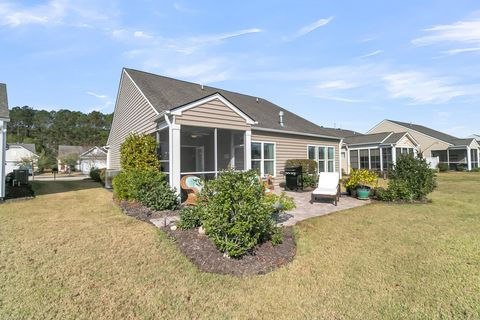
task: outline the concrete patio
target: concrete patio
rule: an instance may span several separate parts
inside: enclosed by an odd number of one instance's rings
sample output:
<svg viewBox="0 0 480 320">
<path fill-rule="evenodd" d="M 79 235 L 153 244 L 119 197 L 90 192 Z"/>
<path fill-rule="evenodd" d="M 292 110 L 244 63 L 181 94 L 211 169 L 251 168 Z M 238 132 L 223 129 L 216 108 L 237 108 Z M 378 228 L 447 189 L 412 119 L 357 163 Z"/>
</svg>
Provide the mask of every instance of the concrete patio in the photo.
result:
<svg viewBox="0 0 480 320">
<path fill-rule="evenodd" d="M 288 226 L 294 225 L 300 221 L 310 218 L 329 214 L 335 212 L 357 207 L 365 205 L 370 203 L 370 200 L 360 200 L 350 197 L 343 193 L 336 207 L 331 199 L 318 199 L 315 203 L 310 203 L 311 197 L 311 191 L 296 192 L 286 191 L 286 195 L 293 197 L 296 205 L 295 209 L 284 214 L 280 217 L 279 225 Z"/>
</svg>

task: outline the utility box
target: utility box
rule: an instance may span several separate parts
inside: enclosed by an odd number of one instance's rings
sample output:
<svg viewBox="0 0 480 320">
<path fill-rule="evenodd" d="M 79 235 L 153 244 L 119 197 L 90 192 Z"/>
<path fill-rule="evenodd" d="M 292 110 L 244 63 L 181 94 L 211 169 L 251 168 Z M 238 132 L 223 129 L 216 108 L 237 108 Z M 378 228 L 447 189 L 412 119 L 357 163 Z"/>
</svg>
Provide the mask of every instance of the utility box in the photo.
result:
<svg viewBox="0 0 480 320">
<path fill-rule="evenodd" d="M 16 170 L 13 170 L 13 181 L 14 185 L 26 185 L 28 184 L 29 170 L 27 169 L 20 169 Z"/>
<path fill-rule="evenodd" d="M 303 190 L 303 179 L 302 166 L 299 166 L 295 167 L 286 167 L 284 171 L 285 177 L 285 189 L 288 190 L 293 190 L 297 191 L 299 190 Z"/>
</svg>

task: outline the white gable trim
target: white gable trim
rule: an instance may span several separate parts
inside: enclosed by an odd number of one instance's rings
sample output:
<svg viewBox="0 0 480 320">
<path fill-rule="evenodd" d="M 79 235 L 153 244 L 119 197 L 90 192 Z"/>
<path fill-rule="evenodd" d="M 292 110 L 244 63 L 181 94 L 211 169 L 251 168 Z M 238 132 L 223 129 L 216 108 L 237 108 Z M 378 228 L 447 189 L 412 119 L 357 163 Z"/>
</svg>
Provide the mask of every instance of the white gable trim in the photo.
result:
<svg viewBox="0 0 480 320">
<path fill-rule="evenodd" d="M 139 91 L 142 96 L 148 103 L 155 113 L 156 114 L 158 115 L 159 113 L 153 106 L 152 104 L 147 98 L 142 91 L 138 86 L 133 79 L 124 68 L 124 72 L 132 82 L 138 91 Z"/>
<path fill-rule="evenodd" d="M 367 132 L 368 133 L 375 129 L 383 123 L 387 121 L 390 123 L 391 123 L 415 132 L 422 135 L 445 143 L 451 146 L 453 145 L 452 143 L 442 140 L 432 136 L 426 134 L 418 131 L 412 128 L 404 126 L 400 124 L 393 122 L 390 121 L 386 119 L 382 120 L 382 121 Z"/>
<path fill-rule="evenodd" d="M 101 152 L 105 154 L 106 156 L 107 154 L 107 152 L 106 152 L 99 147 L 95 146 L 91 148 L 79 155 L 79 158 L 86 156 L 94 150 L 97 149 Z"/>
<path fill-rule="evenodd" d="M 246 123 L 251 125 L 256 124 L 255 120 L 254 120 L 244 113 L 234 105 L 225 98 L 219 93 L 214 94 L 209 96 L 193 102 L 187 104 L 178 108 L 171 110 L 170 114 L 174 115 L 181 116 L 183 112 L 190 109 L 204 104 L 214 100 L 219 100 L 233 111 L 236 113 L 246 121 Z"/>
</svg>

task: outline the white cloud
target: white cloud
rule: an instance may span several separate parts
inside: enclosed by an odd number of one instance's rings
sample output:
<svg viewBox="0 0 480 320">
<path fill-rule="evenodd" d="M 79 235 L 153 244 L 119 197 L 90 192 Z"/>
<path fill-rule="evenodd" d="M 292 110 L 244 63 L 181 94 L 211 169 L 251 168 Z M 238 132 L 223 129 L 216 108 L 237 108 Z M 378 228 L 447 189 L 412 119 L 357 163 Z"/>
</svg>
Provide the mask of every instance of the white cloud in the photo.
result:
<svg viewBox="0 0 480 320">
<path fill-rule="evenodd" d="M 135 31 L 133 34 L 134 37 L 136 38 L 149 39 L 153 39 L 154 37 L 142 31 Z"/>
<path fill-rule="evenodd" d="M 196 43 L 207 43 L 216 42 L 240 36 L 262 32 L 263 30 L 259 28 L 252 28 L 248 29 L 245 29 L 236 31 L 217 34 L 201 36 L 190 38 L 189 40 Z"/>
<path fill-rule="evenodd" d="M 305 26 L 298 30 L 296 34 L 291 38 L 293 39 L 298 38 L 306 35 L 314 31 L 319 28 L 328 24 L 334 19 L 333 15 L 332 17 L 320 19 L 310 24 Z"/>
<path fill-rule="evenodd" d="M 26 6 L 19 5 L 18 2 L 0 2 L 0 25 L 8 26 L 13 28 L 30 25 L 42 25 L 46 26 L 57 25 L 66 25 L 83 28 L 93 28 L 93 22 L 103 21 L 106 22 L 111 22 L 111 17 L 97 12 L 107 12 L 105 3 L 102 7 L 105 10 L 98 10 L 98 8 L 94 8 L 95 2 L 89 5 L 88 1 L 80 3 L 69 0 L 51 0 L 45 4 Z"/>
<path fill-rule="evenodd" d="M 334 80 L 330 81 L 322 82 L 317 85 L 316 84 L 316 88 L 321 89 L 348 89 L 352 88 L 357 87 L 357 85 L 352 83 L 348 83 L 347 81 L 343 80 Z"/>
<path fill-rule="evenodd" d="M 105 109 L 111 106 L 113 103 L 112 99 L 107 95 L 103 94 L 99 94 L 91 91 L 88 91 L 85 93 L 96 98 L 100 101 L 100 105 L 98 105 L 90 109 L 89 112 L 94 111 L 100 111 Z"/>
<path fill-rule="evenodd" d="M 362 58 L 366 58 L 370 57 L 375 56 L 382 53 L 384 51 L 379 49 L 361 56 L 359 57 Z"/>
<path fill-rule="evenodd" d="M 451 24 L 437 25 L 424 30 L 428 35 L 414 39 L 412 43 L 416 45 L 430 45 L 435 43 L 448 42 L 476 44 L 480 44 L 480 20 L 473 20 L 459 21 Z"/>
<path fill-rule="evenodd" d="M 467 48 L 451 49 L 443 52 L 446 54 L 449 55 L 455 55 L 463 53 L 474 52 L 480 52 L 480 47 L 470 47 L 472 48 Z"/>
<path fill-rule="evenodd" d="M 384 76 L 385 86 L 387 90 L 393 98 L 406 98 L 412 100 L 415 104 L 436 103 L 445 103 L 455 98 L 469 95 L 478 94 L 478 87 L 476 92 L 470 90 L 465 86 L 453 84 L 448 79 L 440 77 L 433 77 L 427 74 L 415 71 L 411 71 L 409 72 L 403 72 L 395 73 Z"/>
</svg>

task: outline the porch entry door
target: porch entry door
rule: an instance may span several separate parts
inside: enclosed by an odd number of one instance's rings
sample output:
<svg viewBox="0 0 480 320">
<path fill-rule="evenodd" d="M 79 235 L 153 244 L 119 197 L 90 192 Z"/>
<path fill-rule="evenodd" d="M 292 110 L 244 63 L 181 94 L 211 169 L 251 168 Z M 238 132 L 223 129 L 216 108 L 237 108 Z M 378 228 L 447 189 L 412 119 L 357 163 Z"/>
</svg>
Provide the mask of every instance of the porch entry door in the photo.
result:
<svg viewBox="0 0 480 320">
<path fill-rule="evenodd" d="M 182 146 L 181 151 L 184 163 L 186 163 L 190 166 L 187 170 L 190 172 L 201 172 L 205 171 L 205 155 L 203 146 Z"/>
</svg>

